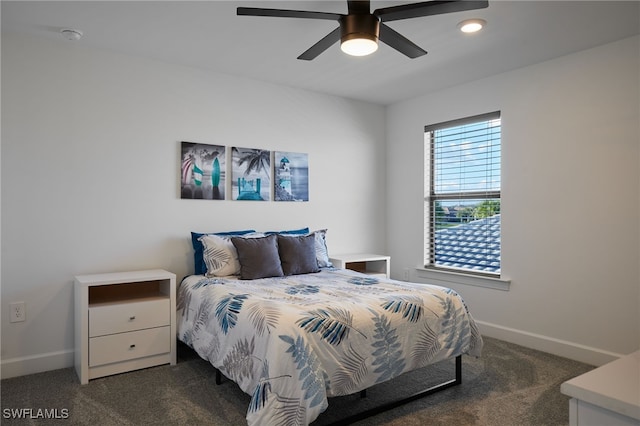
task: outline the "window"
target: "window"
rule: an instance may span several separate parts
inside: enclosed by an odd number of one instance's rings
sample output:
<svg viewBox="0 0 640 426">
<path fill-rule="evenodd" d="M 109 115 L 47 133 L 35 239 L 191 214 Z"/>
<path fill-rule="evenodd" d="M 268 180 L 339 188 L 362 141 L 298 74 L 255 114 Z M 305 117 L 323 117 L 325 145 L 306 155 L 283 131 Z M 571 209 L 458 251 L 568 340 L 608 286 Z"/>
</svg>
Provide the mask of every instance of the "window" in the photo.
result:
<svg viewBox="0 0 640 426">
<path fill-rule="evenodd" d="M 500 276 L 500 256 L 501 216 L 500 211 L 501 189 L 501 123 L 499 111 L 486 114 L 433 125 L 425 126 L 425 202 L 424 206 L 425 228 L 425 267 L 495 276 Z"/>
</svg>

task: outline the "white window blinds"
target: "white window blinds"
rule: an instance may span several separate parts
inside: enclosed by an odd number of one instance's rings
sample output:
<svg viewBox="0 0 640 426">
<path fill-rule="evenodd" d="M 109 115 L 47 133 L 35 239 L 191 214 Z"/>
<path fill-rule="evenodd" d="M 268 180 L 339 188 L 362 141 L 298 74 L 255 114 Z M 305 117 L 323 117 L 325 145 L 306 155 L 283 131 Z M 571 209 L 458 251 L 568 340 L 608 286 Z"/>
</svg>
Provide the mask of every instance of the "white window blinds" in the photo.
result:
<svg viewBox="0 0 640 426">
<path fill-rule="evenodd" d="M 425 266 L 496 275 L 500 275 L 500 246 L 501 224 L 500 204 L 501 190 L 501 124 L 499 111 L 425 127 L 425 185 L 427 189 L 425 196 Z"/>
</svg>

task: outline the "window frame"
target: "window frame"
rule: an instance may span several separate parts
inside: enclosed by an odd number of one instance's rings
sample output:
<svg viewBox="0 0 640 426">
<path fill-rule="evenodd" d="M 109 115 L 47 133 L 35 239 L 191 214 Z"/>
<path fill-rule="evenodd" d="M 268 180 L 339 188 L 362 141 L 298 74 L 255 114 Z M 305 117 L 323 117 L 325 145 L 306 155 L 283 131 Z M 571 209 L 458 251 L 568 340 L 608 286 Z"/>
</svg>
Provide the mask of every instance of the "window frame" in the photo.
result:
<svg viewBox="0 0 640 426">
<path fill-rule="evenodd" d="M 423 207 L 423 215 L 428 214 L 424 222 L 424 250 L 423 257 L 425 264 L 424 271 L 436 271 L 501 280 L 502 276 L 502 263 L 498 272 L 492 272 L 438 265 L 436 263 L 436 251 L 435 234 L 437 230 L 435 224 L 437 203 L 441 201 L 454 200 L 495 200 L 502 201 L 502 122 L 500 122 L 500 149 L 499 153 L 500 167 L 500 190 L 490 190 L 484 189 L 475 191 L 465 190 L 457 192 L 436 193 L 435 148 L 435 131 L 471 124 L 494 120 L 501 120 L 501 111 L 491 112 L 433 124 L 424 127 L 424 145 L 428 158 L 424 158 L 428 164 L 429 176 L 427 180 L 425 175 L 425 183 L 428 187 L 428 191 L 425 191 L 424 200 L 428 207 Z M 427 133 L 430 140 L 427 145 Z M 500 241 L 500 250 L 502 250 L 502 245 Z M 425 172 L 427 169 L 427 164 L 425 164 Z"/>
</svg>

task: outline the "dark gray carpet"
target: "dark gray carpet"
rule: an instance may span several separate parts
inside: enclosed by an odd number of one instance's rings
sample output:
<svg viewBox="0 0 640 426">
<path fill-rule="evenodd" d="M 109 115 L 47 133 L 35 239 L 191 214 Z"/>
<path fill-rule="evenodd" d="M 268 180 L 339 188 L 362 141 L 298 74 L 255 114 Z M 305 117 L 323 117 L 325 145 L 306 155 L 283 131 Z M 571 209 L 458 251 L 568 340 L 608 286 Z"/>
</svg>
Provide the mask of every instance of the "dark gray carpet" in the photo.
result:
<svg viewBox="0 0 640 426">
<path fill-rule="evenodd" d="M 184 345 L 178 345 L 178 365 L 157 367 L 93 380 L 87 385 L 81 386 L 72 368 L 1 380 L 1 424 L 8 425 L 187 425 L 246 425 L 245 415 L 250 398 L 229 380 L 215 386 L 215 369 Z M 485 347 L 481 358 L 463 356 L 463 384 L 356 423 L 360 425 L 391 425 L 395 426 L 430 425 L 536 425 L 568 425 L 568 398 L 560 393 L 560 383 L 594 368 L 588 365 L 485 337 Z M 357 395 L 329 399 L 329 408 L 312 425 L 323 425 L 401 396 L 407 396 L 422 389 L 453 377 L 453 363 L 448 361 L 400 377 L 392 381 L 369 389 L 364 400 Z M 30 417 L 46 416 L 45 409 L 51 415 L 69 418 L 47 419 L 11 419 L 10 409 L 31 409 Z"/>
</svg>

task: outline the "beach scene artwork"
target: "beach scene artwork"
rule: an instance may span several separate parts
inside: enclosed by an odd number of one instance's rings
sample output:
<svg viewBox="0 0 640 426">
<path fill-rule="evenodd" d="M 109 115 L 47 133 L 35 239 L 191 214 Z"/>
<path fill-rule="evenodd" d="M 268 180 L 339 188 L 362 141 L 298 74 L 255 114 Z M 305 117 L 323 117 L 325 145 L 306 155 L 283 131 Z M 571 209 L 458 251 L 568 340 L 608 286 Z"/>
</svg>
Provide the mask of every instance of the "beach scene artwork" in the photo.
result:
<svg viewBox="0 0 640 426">
<path fill-rule="evenodd" d="M 271 177 L 271 151 L 267 150 L 248 148 L 232 147 L 232 196 L 233 200 L 270 201 Z"/>
<path fill-rule="evenodd" d="M 291 152 L 276 151 L 274 154 L 274 197 L 275 201 L 309 201 L 309 196 L 308 159 L 308 154 Z"/>
<path fill-rule="evenodd" d="M 225 200 L 226 150 L 225 146 L 204 144 L 189 142 L 181 142 L 181 199 L 188 199 Z"/>
</svg>

